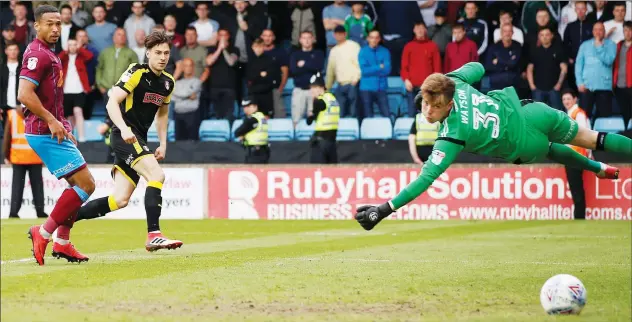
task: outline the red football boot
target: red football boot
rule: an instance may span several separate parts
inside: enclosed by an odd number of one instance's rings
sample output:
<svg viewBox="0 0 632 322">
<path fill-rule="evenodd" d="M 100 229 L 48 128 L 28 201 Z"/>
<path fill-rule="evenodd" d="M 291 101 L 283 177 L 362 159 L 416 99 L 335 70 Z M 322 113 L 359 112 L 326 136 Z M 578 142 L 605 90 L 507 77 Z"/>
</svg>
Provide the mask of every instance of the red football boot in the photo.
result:
<svg viewBox="0 0 632 322">
<path fill-rule="evenodd" d="M 32 240 L 32 252 L 34 257 L 39 265 L 42 266 L 44 265 L 44 257 L 48 243 L 51 241 L 43 237 L 39 232 L 41 225 L 36 225 L 29 228 L 28 234 L 30 240 Z"/>
<path fill-rule="evenodd" d="M 85 261 L 86 262 L 90 259 L 75 249 L 75 247 L 70 242 L 64 245 L 54 242 L 52 256 L 56 258 L 63 258 L 70 262 L 76 262 L 80 263 Z"/>
</svg>

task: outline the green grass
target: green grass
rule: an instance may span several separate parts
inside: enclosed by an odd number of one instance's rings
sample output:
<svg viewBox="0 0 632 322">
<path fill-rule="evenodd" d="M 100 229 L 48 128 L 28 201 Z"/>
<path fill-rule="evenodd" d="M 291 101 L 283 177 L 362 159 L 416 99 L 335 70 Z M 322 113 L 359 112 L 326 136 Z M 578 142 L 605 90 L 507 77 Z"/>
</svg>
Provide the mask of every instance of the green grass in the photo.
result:
<svg viewBox="0 0 632 322">
<path fill-rule="evenodd" d="M 49 258 L 43 268 L 33 262 L 16 262 L 30 256 L 30 242 L 26 237 L 27 228 L 35 221 L 2 221 L 1 225 L 1 321 L 268 321 L 292 320 L 365 321 L 550 321 L 631 321 L 632 315 L 631 222 L 462 222 L 384 222 L 373 231 L 366 232 L 350 221 L 163 221 L 163 229 L 167 236 L 185 241 L 182 249 L 152 253 L 144 251 L 145 221 L 94 221 L 77 223 L 71 236 L 78 249 L 91 257 L 90 262 L 79 265 Z M 539 302 L 539 290 L 546 279 L 561 272 L 580 277 L 588 291 L 588 303 L 579 317 L 551 317 L 544 314 Z"/>
</svg>

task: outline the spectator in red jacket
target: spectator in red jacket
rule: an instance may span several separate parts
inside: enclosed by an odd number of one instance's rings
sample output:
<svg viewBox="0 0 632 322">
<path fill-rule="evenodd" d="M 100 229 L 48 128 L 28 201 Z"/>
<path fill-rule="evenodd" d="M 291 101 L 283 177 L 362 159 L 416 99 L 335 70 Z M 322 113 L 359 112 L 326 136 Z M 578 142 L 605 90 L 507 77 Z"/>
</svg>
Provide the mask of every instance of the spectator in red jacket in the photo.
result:
<svg viewBox="0 0 632 322">
<path fill-rule="evenodd" d="M 408 106 L 408 116 L 413 117 L 418 113 L 413 103 L 414 96 L 419 92 L 420 87 L 426 78 L 432 74 L 441 72 L 441 58 L 439 48 L 433 41 L 428 39 L 426 25 L 422 22 L 416 22 L 413 31 L 416 38 L 409 42 L 404 48 L 401 60 L 401 68 L 400 75 L 405 84 L 407 94 Z"/>
<path fill-rule="evenodd" d="M 477 46 L 475 42 L 467 38 L 465 28 L 462 24 L 458 23 L 452 27 L 452 33 L 454 41 L 447 45 L 444 58 L 443 69 L 446 74 L 459 68 L 469 62 L 477 62 L 479 58 L 477 51 Z"/>
<path fill-rule="evenodd" d="M 63 67 L 64 83 L 64 116 L 68 118 L 72 125 L 77 128 L 78 140 L 81 142 L 85 142 L 83 108 L 86 104 L 86 98 L 91 89 L 89 82 L 86 64 L 93 59 L 93 54 L 75 39 L 68 39 L 68 51 L 62 51 L 59 55 Z"/>
<path fill-rule="evenodd" d="M 625 21 L 623 29 L 624 39 L 617 44 L 617 50 L 613 68 L 613 86 L 615 95 L 626 127 L 630 121 L 632 112 L 632 21 Z"/>
</svg>

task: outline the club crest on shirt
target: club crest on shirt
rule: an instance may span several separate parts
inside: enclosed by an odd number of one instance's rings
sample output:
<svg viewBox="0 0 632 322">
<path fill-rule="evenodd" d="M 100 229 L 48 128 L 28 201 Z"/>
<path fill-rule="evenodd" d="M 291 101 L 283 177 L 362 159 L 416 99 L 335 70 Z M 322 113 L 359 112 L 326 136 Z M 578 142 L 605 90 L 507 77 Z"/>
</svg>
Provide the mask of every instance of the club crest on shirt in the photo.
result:
<svg viewBox="0 0 632 322">
<path fill-rule="evenodd" d="M 38 62 L 38 58 L 36 57 L 30 57 L 27 62 L 27 68 L 30 70 L 34 70 L 36 67 Z"/>
<path fill-rule="evenodd" d="M 436 165 L 440 165 L 445 156 L 445 154 L 443 151 L 437 150 L 433 150 L 430 159 L 431 157 L 431 162 L 435 164 Z"/>
</svg>

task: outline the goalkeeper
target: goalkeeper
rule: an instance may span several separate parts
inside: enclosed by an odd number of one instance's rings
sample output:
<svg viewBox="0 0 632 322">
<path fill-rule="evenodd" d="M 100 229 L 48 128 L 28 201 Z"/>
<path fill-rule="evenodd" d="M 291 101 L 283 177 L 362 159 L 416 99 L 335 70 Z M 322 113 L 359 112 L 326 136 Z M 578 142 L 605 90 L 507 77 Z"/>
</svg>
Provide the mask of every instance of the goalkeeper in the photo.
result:
<svg viewBox="0 0 632 322">
<path fill-rule="evenodd" d="M 580 127 L 564 113 L 541 103 L 528 100 L 520 101 L 513 86 L 484 95 L 470 85 L 480 81 L 484 74 L 484 67 L 479 63 L 468 63 L 459 69 L 445 75 L 436 73 L 429 76 L 424 82 L 419 93 L 415 99 L 415 106 L 421 105 L 422 113 L 430 123 L 441 122 L 439 134 L 430 157 L 423 167 L 421 175 L 390 201 L 378 206 L 363 206 L 357 209 L 355 218 L 365 230 L 370 230 L 382 220 L 426 191 L 431 185 L 454 161 L 461 151 L 501 158 L 515 164 L 535 163 L 548 159 L 571 167 L 592 171 L 600 178 L 617 179 L 619 172 L 617 168 L 586 158 L 564 144 L 569 144 L 593 150 L 602 150 L 632 157 L 632 140 L 622 135 L 599 132 Z"/>
</svg>

